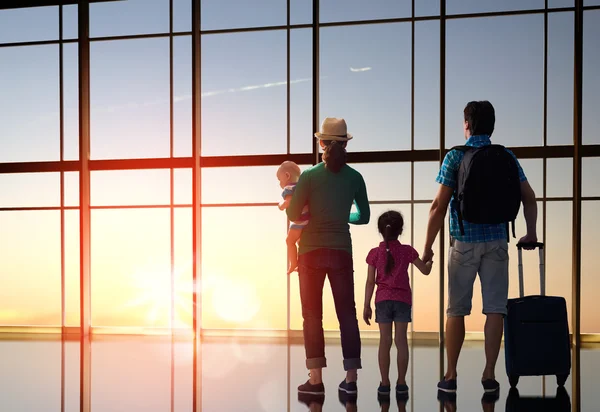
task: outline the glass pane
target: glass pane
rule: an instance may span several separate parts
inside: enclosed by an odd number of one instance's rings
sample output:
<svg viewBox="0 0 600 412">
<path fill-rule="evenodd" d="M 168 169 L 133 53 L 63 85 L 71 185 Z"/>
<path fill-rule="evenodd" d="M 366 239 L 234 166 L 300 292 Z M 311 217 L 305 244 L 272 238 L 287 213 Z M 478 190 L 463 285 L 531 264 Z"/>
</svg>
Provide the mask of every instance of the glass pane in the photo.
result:
<svg viewBox="0 0 600 412">
<path fill-rule="evenodd" d="M 3 257 L 0 261 L 0 299 L 2 306 L 0 313 L 0 325 L 19 326 L 56 326 L 61 324 L 61 292 L 60 211 L 16 211 L 14 212 L 0 212 L 0 224 L 3 234 L 0 238 L 0 247 Z"/>
<path fill-rule="evenodd" d="M 191 52 L 192 48 L 191 40 L 191 36 L 177 37 L 173 39 L 173 104 L 174 116 L 173 123 L 174 143 L 173 152 L 175 157 L 188 157 L 192 156 L 192 64 Z"/>
<path fill-rule="evenodd" d="M 596 180 L 600 174 L 600 158 L 597 157 L 593 158 L 582 158 L 582 196 L 587 197 L 596 196 L 600 196 L 600 185 L 598 185 L 598 181 Z"/>
<path fill-rule="evenodd" d="M 584 0 L 584 6 L 591 6 L 600 5 L 600 0 Z"/>
<path fill-rule="evenodd" d="M 286 31 L 268 31 L 236 34 L 206 35 L 202 37 L 202 152 L 203 156 L 285 153 L 286 149 L 286 42 Z"/>
<path fill-rule="evenodd" d="M 69 5 L 63 5 L 63 39 L 74 39 L 78 38 L 78 4 L 73 4 Z"/>
<path fill-rule="evenodd" d="M 395 23 L 387 24 L 335 27 L 329 27 L 321 29 L 321 50 L 320 119 L 327 117 L 344 117 L 347 123 L 348 131 L 355 137 L 348 145 L 348 151 L 380 151 L 410 149 L 410 126 L 411 66 L 410 62 L 411 34 L 411 24 Z"/>
<path fill-rule="evenodd" d="M 2 378 L 3 388 L 3 410 L 41 411 L 56 412 L 61 411 L 61 341 L 50 341 L 46 340 L 38 341 L 21 341 L 3 340 L 0 344 L 0 361 L 3 366 Z M 74 372 L 70 367 L 69 374 Z"/>
<path fill-rule="evenodd" d="M 169 44 L 166 38 L 92 42 L 91 47 L 90 69 L 91 81 L 91 155 L 92 159 L 126 158 L 167 157 L 169 152 Z"/>
<path fill-rule="evenodd" d="M 434 200 L 439 189 L 439 185 L 435 180 L 438 174 L 440 167 L 439 162 L 414 162 L 414 200 Z"/>
<path fill-rule="evenodd" d="M 573 194 L 573 158 L 559 158 L 555 159 L 547 159 L 547 197 L 571 197 Z"/>
<path fill-rule="evenodd" d="M 573 65 L 574 43 L 573 38 L 574 28 L 574 20 L 573 13 L 549 13 L 548 18 L 548 86 L 547 141 L 549 145 L 566 145 L 573 144 Z"/>
<path fill-rule="evenodd" d="M 173 30 L 176 32 L 191 31 L 192 21 L 192 0 L 173 0 Z"/>
<path fill-rule="evenodd" d="M 177 208 L 174 212 L 174 259 L 175 269 L 174 273 L 175 301 L 175 322 L 174 327 L 178 328 L 189 329 L 193 328 L 193 258 L 192 233 L 193 229 L 192 222 L 192 210 L 189 206 L 185 208 Z"/>
<path fill-rule="evenodd" d="M 290 24 L 311 24 L 313 21 L 313 15 L 312 2 L 304 0 L 290 0 Z"/>
<path fill-rule="evenodd" d="M 171 301 L 170 296 L 171 273 L 170 266 L 170 213 L 168 209 L 140 209 L 108 210 L 92 210 L 91 243 L 91 280 L 92 326 L 166 327 L 169 325 Z"/>
<path fill-rule="evenodd" d="M 202 344 L 202 361 L 201 382 L 203 391 L 202 402 L 202 411 L 237 411 L 241 410 L 273 412 L 278 411 L 289 411 L 287 391 L 288 373 L 286 365 L 288 364 L 288 347 L 285 343 L 261 342 L 246 342 L 242 339 L 232 338 L 227 338 L 214 342 L 206 342 Z M 232 380 L 239 383 L 239 388 L 236 392 L 236 396 L 223 396 L 222 389 L 223 385 Z M 292 399 L 291 403 L 300 404 L 296 399 Z M 223 356 L 223 350 L 228 352 L 228 356 Z"/>
<path fill-rule="evenodd" d="M 188 168 L 184 169 L 174 169 L 174 203 L 180 205 L 182 204 L 191 205 L 193 201 L 193 179 L 192 170 Z M 203 198 L 205 198 L 205 194 L 203 192 Z"/>
<path fill-rule="evenodd" d="M 505 11 L 519 10 L 540 9 L 544 9 L 544 0 L 531 0 L 527 1 L 515 0 L 506 0 L 499 2 L 495 0 L 447 0 L 447 14 L 462 14 L 479 13 Z"/>
<path fill-rule="evenodd" d="M 16 9 L 10 9 L 0 10 L 0 43 L 26 42 L 33 41 L 58 40 L 59 34 L 59 16 L 58 7 L 53 6 L 49 7 L 40 7 Z"/>
<path fill-rule="evenodd" d="M 203 0 L 201 4 L 201 26 L 202 30 L 212 30 L 238 28 L 286 25 L 287 19 L 287 5 L 286 0 L 256 0 L 250 3 L 245 0 Z"/>
<path fill-rule="evenodd" d="M 171 358 L 171 344 L 169 340 L 148 339 L 143 342 L 131 340 L 93 341 L 91 349 L 93 356 L 91 356 L 91 410 L 99 411 L 114 410 L 141 410 L 164 411 L 170 410 L 171 392 Z M 132 382 L 136 383 L 136 387 L 145 387 L 145 390 L 132 390 Z M 117 405 L 122 405 L 120 409 Z"/>
<path fill-rule="evenodd" d="M 597 40 L 600 36 L 600 10 L 586 10 L 584 12 L 583 37 L 583 107 L 582 122 L 583 144 L 600 144 L 600 117 L 597 115 L 600 111 L 600 44 Z"/>
<path fill-rule="evenodd" d="M 519 161 L 529 183 L 535 193 L 537 198 L 541 198 L 544 194 L 543 189 L 543 159 L 523 159 Z"/>
<path fill-rule="evenodd" d="M 460 20 L 450 20 L 447 24 L 447 41 L 446 140 L 447 148 L 464 143 L 463 128 L 463 110 L 469 100 L 489 100 L 495 107 L 496 118 L 495 129 L 493 137 L 496 142 L 508 146 L 532 146 L 541 145 L 543 141 L 543 43 L 544 23 L 542 15 L 526 15 L 469 19 L 469 25 Z M 473 56 L 477 56 L 473 69 L 466 61 L 472 60 Z"/>
<path fill-rule="evenodd" d="M 598 241 L 597 238 L 600 231 L 600 219 L 597 218 L 600 214 L 600 201 L 584 201 L 582 204 L 582 232 L 581 243 L 582 247 L 581 258 L 581 333 L 600 333 L 600 303 L 597 292 L 600 288 L 600 277 L 597 276 L 600 272 L 600 264 L 597 258 L 598 253 L 597 248 Z"/>
<path fill-rule="evenodd" d="M 420 0 L 415 2 L 415 16 L 438 16 L 440 13 L 440 4 L 439 0 Z"/>
<path fill-rule="evenodd" d="M 312 88 L 312 29 L 299 29 L 290 31 L 290 149 L 291 153 L 308 153 L 312 152 L 312 146 L 314 137 L 312 123 L 312 99 L 313 95 Z"/>
<path fill-rule="evenodd" d="M 63 156 L 64 160 L 79 160 L 79 80 L 78 57 L 78 44 L 70 44 L 68 43 L 63 45 L 63 88 L 64 110 L 64 149 Z"/>
<path fill-rule="evenodd" d="M 551 8 L 570 7 L 574 7 L 574 0 L 549 0 L 548 3 L 548 7 Z M 588 1 L 586 0 L 585 0 L 583 1 Z"/>
<path fill-rule="evenodd" d="M 60 206 L 60 173 L 18 173 L 16 174 L 0 174 L 0 186 L 2 189 L 0 192 L 0 207 L 37 207 Z"/>
<path fill-rule="evenodd" d="M 410 200 L 411 192 L 411 174 L 410 163 L 363 163 L 359 164 L 354 164 L 351 166 L 362 174 L 366 184 L 368 197 L 370 201 L 395 201 Z"/>
<path fill-rule="evenodd" d="M 440 66 L 439 62 L 440 54 L 440 25 L 438 21 L 415 22 L 415 64 L 414 81 L 415 85 L 414 108 L 414 149 L 439 149 L 440 119 Z"/>
<path fill-rule="evenodd" d="M 276 176 L 278 166 L 262 166 L 260 167 L 231 167 L 203 168 L 202 173 L 202 200 L 203 204 L 236 203 L 280 203 L 282 190 Z"/>
<path fill-rule="evenodd" d="M 79 172 L 65 172 L 64 179 L 64 205 L 68 207 L 69 206 L 79 206 Z"/>
<path fill-rule="evenodd" d="M 439 328 L 439 276 L 440 272 L 439 257 L 439 235 L 432 248 L 435 254 L 434 258 L 434 264 L 431 274 L 427 276 L 422 275 L 418 269 L 413 269 L 413 279 L 412 283 L 413 301 L 413 327 L 415 332 L 437 332 Z M 429 216 L 430 204 L 414 204 L 414 239 L 413 246 L 421 255 L 423 252 L 423 247 L 425 243 L 426 232 Z"/>
<path fill-rule="evenodd" d="M 145 205 L 168 205 L 170 202 L 170 171 L 167 169 L 152 169 L 148 170 L 128 170 L 106 171 L 91 171 L 91 206 L 97 206 Z"/>
<path fill-rule="evenodd" d="M 381 0 L 366 2 L 359 0 L 321 0 L 320 5 L 320 21 L 324 22 L 368 20 L 407 17 L 411 16 L 411 3 L 407 1 L 387 0 Z"/>
<path fill-rule="evenodd" d="M 65 233 L 65 298 L 66 326 L 80 326 L 80 233 L 79 210 L 67 210 L 65 213 L 65 225 L 64 229 Z"/>
<path fill-rule="evenodd" d="M 376 325 L 373 321 L 371 326 L 367 326 L 362 319 L 362 313 L 360 309 L 364 303 L 364 292 L 367 275 L 367 265 L 365 260 L 370 249 L 379 245 L 381 237 L 377 229 L 377 220 L 382 213 L 389 210 L 396 210 L 402 212 L 404 219 L 404 232 L 400 238 L 401 242 L 410 244 L 411 234 L 411 223 L 410 204 L 389 204 L 383 205 L 371 204 L 371 219 L 368 225 L 350 225 L 353 247 L 354 271 L 355 299 L 359 321 L 359 329 L 364 330 L 378 330 Z M 328 282 L 325 282 L 323 293 L 323 325 L 325 330 L 339 330 L 339 325 L 335 310 L 331 289 Z M 292 278 L 290 299 L 291 305 L 291 330 L 302 330 L 302 320 L 299 287 L 296 277 Z M 374 297 L 371 305 L 374 305 Z"/>
<path fill-rule="evenodd" d="M 238 329 L 281 330 L 286 328 L 287 321 L 286 314 L 286 248 L 285 241 L 287 220 L 276 207 L 224 207 L 220 208 L 202 208 L 202 315 L 203 327 L 209 329 Z M 238 247 L 232 243 L 232 236 L 241 231 L 254 234 L 251 242 L 244 243 L 243 247 Z"/>
<path fill-rule="evenodd" d="M 572 208 L 572 202 L 547 202 L 546 209 L 547 214 L 546 231 L 546 294 L 552 296 L 560 296 L 565 298 L 567 303 L 568 320 L 570 329 L 572 328 L 571 322 L 572 282 Z M 528 294 L 532 294 L 533 291 L 530 290 Z"/>
<path fill-rule="evenodd" d="M 169 31 L 169 0 L 127 0 L 129 1 L 105 2 L 91 3 L 89 7 L 90 9 L 90 36 L 95 37 L 129 35 L 157 33 L 164 33 Z"/>
<path fill-rule="evenodd" d="M 2 116 L 0 123 L 0 162 L 14 162 L 59 160 L 59 108 L 58 45 L 47 45 L 45 46 L 10 47 L 0 49 L 0 60 L 2 64 L 2 74 L 0 78 L 0 88 L 2 95 L 0 102 L 0 112 Z"/>
</svg>

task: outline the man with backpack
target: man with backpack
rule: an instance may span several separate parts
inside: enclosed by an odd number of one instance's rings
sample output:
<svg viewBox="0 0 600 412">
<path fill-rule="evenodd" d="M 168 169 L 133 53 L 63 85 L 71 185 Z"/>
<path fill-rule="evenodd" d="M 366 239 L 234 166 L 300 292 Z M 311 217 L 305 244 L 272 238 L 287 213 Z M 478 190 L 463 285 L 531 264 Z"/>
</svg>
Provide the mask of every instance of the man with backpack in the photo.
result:
<svg viewBox="0 0 600 412">
<path fill-rule="evenodd" d="M 436 181 L 441 185 L 431 208 L 424 251 L 422 258 L 425 262 L 433 257 L 432 246 L 444 222 L 447 209 L 450 204 L 450 249 L 448 267 L 448 300 L 446 330 L 447 371 L 444 377 L 438 384 L 438 390 L 448 393 L 455 393 L 457 389 L 457 364 L 465 334 L 464 317 L 471 313 L 473 285 L 478 273 L 480 278 L 484 313 L 486 317 L 485 330 L 485 348 L 486 364 L 482 376 L 482 385 L 486 393 L 495 393 L 500 389 L 495 377 L 495 367 L 501 345 L 504 317 L 507 313 L 508 287 L 508 243 L 511 224 L 514 238 L 514 222 L 522 202 L 528 233 L 519 242 L 537 242 L 536 226 L 537 216 L 537 205 L 535 195 L 518 161 L 512 152 L 500 145 L 492 144 L 490 137 L 494 131 L 495 110 L 489 101 L 471 101 L 464 108 L 464 130 L 466 145 L 451 149 L 446 155 Z"/>
</svg>

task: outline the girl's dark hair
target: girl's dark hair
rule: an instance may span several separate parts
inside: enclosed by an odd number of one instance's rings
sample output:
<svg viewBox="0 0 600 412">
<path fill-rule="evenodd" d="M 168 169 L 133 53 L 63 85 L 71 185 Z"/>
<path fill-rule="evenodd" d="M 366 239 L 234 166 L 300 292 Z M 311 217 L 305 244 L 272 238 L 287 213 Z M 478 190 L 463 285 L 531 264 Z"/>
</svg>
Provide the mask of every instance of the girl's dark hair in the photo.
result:
<svg viewBox="0 0 600 412">
<path fill-rule="evenodd" d="M 384 240 L 386 248 L 386 257 L 385 274 L 390 274 L 395 264 L 393 257 L 390 251 L 388 242 L 396 240 L 402 234 L 404 222 L 402 214 L 397 211 L 390 210 L 382 214 L 378 219 L 378 229 Z"/>
<path fill-rule="evenodd" d="M 346 142 L 340 142 L 332 140 L 322 140 L 324 146 L 324 152 L 322 158 L 325 163 L 325 166 L 334 173 L 338 173 L 341 169 L 346 163 Z"/>
</svg>

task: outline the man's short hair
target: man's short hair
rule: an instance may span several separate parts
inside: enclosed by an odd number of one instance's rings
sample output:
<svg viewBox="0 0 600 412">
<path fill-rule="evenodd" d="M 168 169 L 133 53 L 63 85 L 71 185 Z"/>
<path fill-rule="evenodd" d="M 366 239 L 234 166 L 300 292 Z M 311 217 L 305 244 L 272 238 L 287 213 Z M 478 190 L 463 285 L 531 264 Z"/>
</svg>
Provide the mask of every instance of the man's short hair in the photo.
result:
<svg viewBox="0 0 600 412">
<path fill-rule="evenodd" d="M 471 101 L 466 106 L 464 110 L 464 120 L 468 122 L 469 131 L 472 136 L 481 135 L 487 135 L 491 136 L 494 130 L 495 122 L 495 111 L 493 105 L 488 101 Z"/>
</svg>

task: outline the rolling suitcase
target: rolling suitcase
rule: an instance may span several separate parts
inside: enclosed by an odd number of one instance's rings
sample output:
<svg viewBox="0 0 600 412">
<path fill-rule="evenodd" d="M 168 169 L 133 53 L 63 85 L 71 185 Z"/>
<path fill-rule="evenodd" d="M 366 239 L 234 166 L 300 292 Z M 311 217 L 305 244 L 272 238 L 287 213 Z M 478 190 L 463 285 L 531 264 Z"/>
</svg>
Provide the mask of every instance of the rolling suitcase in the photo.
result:
<svg viewBox="0 0 600 412">
<path fill-rule="evenodd" d="M 569 376 L 571 367 L 570 340 L 568 325 L 566 302 L 563 297 L 553 296 L 545 296 L 544 243 L 526 244 L 517 244 L 518 251 L 519 283 L 519 298 L 508 299 L 507 312 L 504 322 L 504 339 L 506 370 L 511 387 L 516 387 L 520 376 L 533 376 L 556 375 L 558 385 L 563 386 Z M 540 295 L 524 296 L 522 250 L 526 247 L 533 247 L 539 249 L 540 265 Z"/>
</svg>

